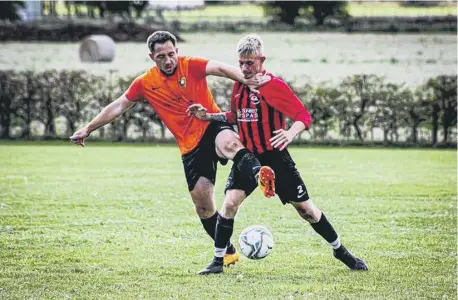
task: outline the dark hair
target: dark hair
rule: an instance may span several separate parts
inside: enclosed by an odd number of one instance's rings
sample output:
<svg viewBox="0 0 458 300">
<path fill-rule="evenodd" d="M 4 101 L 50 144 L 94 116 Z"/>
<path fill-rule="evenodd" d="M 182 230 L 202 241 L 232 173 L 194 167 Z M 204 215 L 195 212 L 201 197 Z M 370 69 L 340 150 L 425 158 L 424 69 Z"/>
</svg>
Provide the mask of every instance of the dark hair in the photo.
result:
<svg viewBox="0 0 458 300">
<path fill-rule="evenodd" d="M 177 40 L 175 36 L 169 32 L 167 31 L 157 31 L 153 33 L 147 38 L 147 45 L 151 53 L 153 53 L 155 44 L 158 43 L 162 44 L 168 41 L 171 41 L 174 47 L 176 46 Z"/>
</svg>

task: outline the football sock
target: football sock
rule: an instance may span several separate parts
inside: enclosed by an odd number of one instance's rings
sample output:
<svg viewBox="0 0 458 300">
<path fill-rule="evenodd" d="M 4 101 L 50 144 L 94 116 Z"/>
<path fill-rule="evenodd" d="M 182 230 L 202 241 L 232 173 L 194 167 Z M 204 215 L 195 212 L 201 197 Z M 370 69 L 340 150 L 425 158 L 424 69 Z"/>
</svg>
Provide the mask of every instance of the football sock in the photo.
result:
<svg viewBox="0 0 458 300">
<path fill-rule="evenodd" d="M 224 260 L 224 257 L 219 257 L 215 256 L 214 259 L 214 261 L 219 262 L 217 263 L 223 264 Z"/>
<path fill-rule="evenodd" d="M 323 213 L 322 214 L 320 220 L 316 223 L 312 223 L 311 225 L 313 229 L 327 241 L 333 248 L 334 249 L 336 249 L 340 247 L 340 240 L 336 232 Z"/>
<path fill-rule="evenodd" d="M 337 239 L 333 242 L 329 243 L 334 250 L 339 249 L 341 246 L 340 238 L 338 236 Z"/>
<path fill-rule="evenodd" d="M 214 215 L 212 217 L 205 219 L 200 219 L 203 226 L 208 235 L 214 240 L 215 240 L 216 230 L 217 219 L 219 215 L 220 214 L 217 210 Z M 231 254 L 235 253 L 236 251 L 235 247 L 232 244 L 229 239 L 228 243 L 226 253 Z"/>
<path fill-rule="evenodd" d="M 233 159 L 233 161 L 238 170 L 247 178 L 249 178 L 250 182 L 250 186 L 254 190 L 257 186 L 257 179 L 259 171 L 261 167 L 261 164 L 254 154 L 247 149 L 243 148 L 237 152 Z"/>
<path fill-rule="evenodd" d="M 216 231 L 217 218 L 219 214 L 217 210 L 214 215 L 209 218 L 205 219 L 200 219 L 203 226 L 208 235 L 214 240 Z"/>
<path fill-rule="evenodd" d="M 234 254 L 236 251 L 235 246 L 234 248 L 233 244 L 229 243 L 231 242 L 229 240 L 228 245 L 226 249 L 226 253 L 229 254 Z"/>
<path fill-rule="evenodd" d="M 215 247 L 215 256 L 220 255 L 220 250 L 224 248 L 224 252 L 221 254 L 224 256 L 226 248 L 226 246 L 228 243 L 233 233 L 234 219 L 228 219 L 224 218 L 220 215 L 219 214 L 216 228 Z"/>
<path fill-rule="evenodd" d="M 216 248 L 215 246 L 215 257 L 219 258 L 223 258 L 226 251 L 226 248 Z"/>
</svg>

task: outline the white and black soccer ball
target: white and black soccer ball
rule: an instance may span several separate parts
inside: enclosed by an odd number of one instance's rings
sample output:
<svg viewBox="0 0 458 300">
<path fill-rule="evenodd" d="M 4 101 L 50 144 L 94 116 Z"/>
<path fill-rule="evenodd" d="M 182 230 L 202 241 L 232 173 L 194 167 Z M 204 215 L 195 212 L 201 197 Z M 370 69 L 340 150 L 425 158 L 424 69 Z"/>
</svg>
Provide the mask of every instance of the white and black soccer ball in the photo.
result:
<svg viewBox="0 0 458 300">
<path fill-rule="evenodd" d="M 263 226 L 259 225 L 254 225 L 248 227 L 244 229 L 240 235 L 239 240 L 240 251 L 249 259 L 260 259 L 264 258 L 269 255 L 272 250 L 274 243 L 273 236 L 269 229 Z"/>
</svg>

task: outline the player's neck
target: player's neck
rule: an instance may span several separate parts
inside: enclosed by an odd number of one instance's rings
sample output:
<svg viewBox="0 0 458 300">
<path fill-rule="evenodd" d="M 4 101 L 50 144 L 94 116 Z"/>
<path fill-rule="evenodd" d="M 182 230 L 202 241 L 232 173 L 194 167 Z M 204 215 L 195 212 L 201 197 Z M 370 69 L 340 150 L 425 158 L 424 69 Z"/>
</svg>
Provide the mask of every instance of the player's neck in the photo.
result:
<svg viewBox="0 0 458 300">
<path fill-rule="evenodd" d="M 177 70 L 178 66 L 177 65 L 171 74 L 169 74 L 165 73 L 165 72 L 160 69 L 159 69 L 162 74 L 166 77 L 170 77 L 174 75 L 175 75 L 175 74 Z"/>
</svg>

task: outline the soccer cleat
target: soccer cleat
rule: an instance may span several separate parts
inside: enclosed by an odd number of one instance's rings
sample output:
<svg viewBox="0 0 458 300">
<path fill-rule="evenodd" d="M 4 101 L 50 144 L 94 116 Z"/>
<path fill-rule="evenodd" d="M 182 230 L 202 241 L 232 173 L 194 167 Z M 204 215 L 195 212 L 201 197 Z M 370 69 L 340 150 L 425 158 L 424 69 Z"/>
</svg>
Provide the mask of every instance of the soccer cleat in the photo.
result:
<svg viewBox="0 0 458 300">
<path fill-rule="evenodd" d="M 205 275 L 222 273 L 223 271 L 223 262 L 220 262 L 214 259 L 211 264 L 204 269 L 198 272 L 197 275 Z"/>
<path fill-rule="evenodd" d="M 240 255 L 236 250 L 234 253 L 230 254 L 226 253 L 224 256 L 224 266 L 234 265 L 235 263 L 239 261 L 240 257 Z"/>
<path fill-rule="evenodd" d="M 368 271 L 368 268 L 366 264 L 360 259 L 356 257 L 350 252 L 342 245 L 337 249 L 334 249 L 333 254 L 335 258 L 341 261 L 346 265 L 352 270 L 357 270 Z"/>
<path fill-rule="evenodd" d="M 266 166 L 262 166 L 258 174 L 258 184 L 260 188 L 264 194 L 265 197 L 269 198 L 275 196 L 275 174 L 273 170 L 270 167 Z"/>
</svg>

